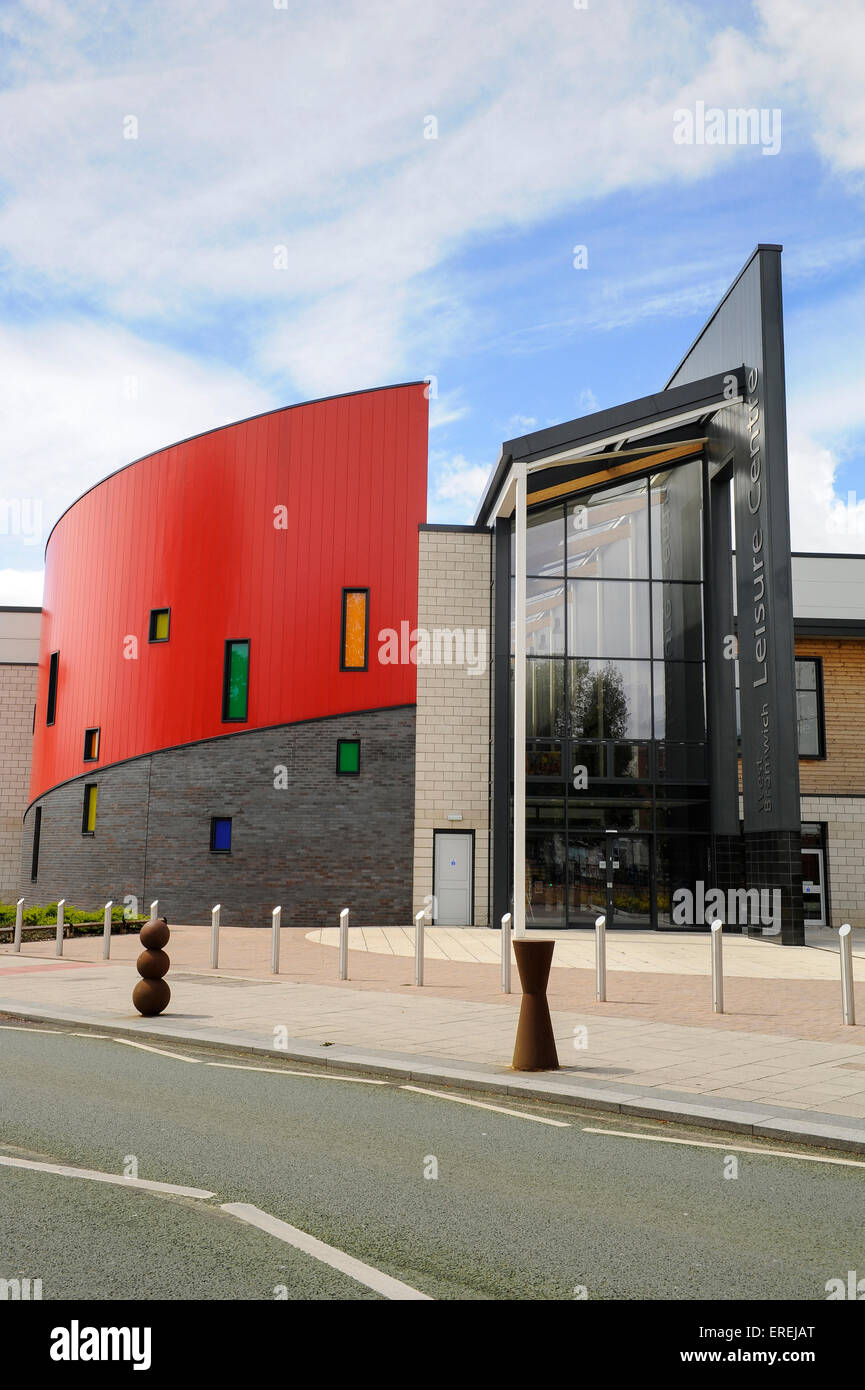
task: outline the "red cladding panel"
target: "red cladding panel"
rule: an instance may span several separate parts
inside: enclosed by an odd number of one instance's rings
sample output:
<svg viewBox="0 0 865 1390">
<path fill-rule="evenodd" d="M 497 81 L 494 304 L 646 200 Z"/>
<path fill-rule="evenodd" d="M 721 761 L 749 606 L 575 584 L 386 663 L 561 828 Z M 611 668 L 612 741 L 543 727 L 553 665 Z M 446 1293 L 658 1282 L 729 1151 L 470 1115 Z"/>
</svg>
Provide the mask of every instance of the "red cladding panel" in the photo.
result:
<svg viewBox="0 0 865 1390">
<path fill-rule="evenodd" d="M 415 703 L 416 667 L 378 661 L 378 631 L 417 623 L 418 525 L 426 519 L 427 400 L 422 382 L 316 402 L 240 422 L 153 454 L 107 479 L 74 504 L 58 522 L 48 544 L 30 800 L 95 766 L 83 763 L 84 729 L 101 727 L 99 765 L 222 734 L 359 710 Z M 370 589 L 370 645 L 368 671 L 340 671 L 341 599 L 344 586 Z M 225 640 L 250 640 L 249 718 L 244 725 L 221 722 Z M 45 727 L 49 658 L 60 650 L 56 723 Z M 149 614 L 153 608 L 170 608 L 170 640 L 149 644 Z"/>
</svg>

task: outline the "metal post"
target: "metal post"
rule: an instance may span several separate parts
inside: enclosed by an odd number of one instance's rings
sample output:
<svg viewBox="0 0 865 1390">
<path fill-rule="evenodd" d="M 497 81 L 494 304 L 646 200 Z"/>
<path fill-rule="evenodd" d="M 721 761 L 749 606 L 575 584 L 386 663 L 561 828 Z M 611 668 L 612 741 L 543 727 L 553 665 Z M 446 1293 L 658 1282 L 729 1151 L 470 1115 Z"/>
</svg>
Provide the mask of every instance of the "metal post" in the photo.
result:
<svg viewBox="0 0 865 1390">
<path fill-rule="evenodd" d="M 415 917 L 415 927 L 416 931 L 415 944 L 415 963 L 414 982 L 416 986 L 422 986 L 424 973 L 424 926 L 425 910 L 420 910 Z"/>
<path fill-rule="evenodd" d="M 855 1009 L 852 946 L 852 929 L 850 924 L 843 924 L 839 930 L 842 990 L 842 1016 L 844 1025 L 855 1025 Z"/>
<path fill-rule="evenodd" d="M 723 930 L 723 920 L 718 918 L 711 925 L 712 957 L 712 992 L 713 1012 L 720 1014 L 724 1014 L 723 963 L 722 934 Z"/>
<path fill-rule="evenodd" d="M 272 941 L 271 964 L 271 973 L 275 974 L 279 974 L 280 950 L 281 906 L 276 906 L 272 911 Z"/>
<path fill-rule="evenodd" d="M 511 935 L 512 913 L 506 913 L 501 920 L 501 991 L 507 994 L 511 993 Z"/>
<path fill-rule="evenodd" d="M 56 952 L 57 956 L 63 956 L 64 917 L 65 899 L 58 901 L 57 912 L 56 943 Z"/>
<path fill-rule="evenodd" d="M 595 919 L 595 962 L 596 984 L 595 996 L 597 1001 L 606 1002 L 606 917 L 603 913 Z"/>
<path fill-rule="evenodd" d="M 150 910 L 150 920 L 153 921 L 157 920 L 158 916 L 158 909 L 159 905 L 158 900 L 151 901 Z"/>
<path fill-rule="evenodd" d="M 348 980 L 348 938 L 349 908 L 343 908 L 340 913 L 339 942 L 339 980 Z"/>
<path fill-rule="evenodd" d="M 513 919 L 515 940 L 523 937 L 526 931 L 525 918 L 526 891 L 525 872 L 526 778 L 526 641 L 527 595 L 526 568 L 527 564 L 526 535 L 527 475 L 526 466 L 524 462 L 516 464 L 515 513 L 515 601 L 514 687 L 513 848 Z"/>
<path fill-rule="evenodd" d="M 14 952 L 20 953 L 23 924 L 23 914 L 24 898 L 17 900 L 16 909 L 16 916 L 14 932 L 13 947 Z"/>
<path fill-rule="evenodd" d="M 108 901 L 105 905 L 103 923 L 103 938 L 102 955 L 103 959 L 109 959 L 110 955 L 113 901 Z"/>
<path fill-rule="evenodd" d="M 221 905 L 216 905 L 212 908 L 211 921 L 211 942 L 210 965 L 211 969 L 217 969 L 219 958 L 219 937 Z"/>
</svg>

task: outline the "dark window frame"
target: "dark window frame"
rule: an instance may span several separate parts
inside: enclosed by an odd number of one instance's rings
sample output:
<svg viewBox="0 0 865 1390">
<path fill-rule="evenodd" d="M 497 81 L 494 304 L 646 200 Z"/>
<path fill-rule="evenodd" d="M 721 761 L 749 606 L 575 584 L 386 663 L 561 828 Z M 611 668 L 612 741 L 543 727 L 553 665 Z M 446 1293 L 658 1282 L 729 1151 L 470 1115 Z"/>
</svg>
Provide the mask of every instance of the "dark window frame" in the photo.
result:
<svg viewBox="0 0 865 1390">
<path fill-rule="evenodd" d="M 216 854 L 232 854 L 233 830 L 232 825 L 233 817 L 229 816 L 211 816 L 210 835 L 210 852 Z M 217 824 L 225 824 L 227 823 L 229 827 L 229 843 L 228 848 L 220 848 L 215 845 L 216 829 Z"/>
<path fill-rule="evenodd" d="M 46 726 L 53 726 L 56 721 L 56 713 L 59 676 L 59 649 L 50 654 L 46 714 Z"/>
<path fill-rule="evenodd" d="M 87 762 L 98 762 L 100 757 L 101 731 L 100 725 L 85 729 L 84 736 L 84 748 L 82 761 Z M 96 736 L 96 749 L 95 753 L 88 753 L 88 738 L 95 734 Z"/>
<path fill-rule="evenodd" d="M 34 816 L 33 841 L 31 863 L 31 882 L 35 883 L 38 877 L 39 857 L 40 851 L 42 816 L 42 806 L 40 805 L 35 808 Z"/>
<path fill-rule="evenodd" d="M 171 607 L 163 607 L 150 610 L 148 643 L 153 644 L 162 644 L 167 643 L 170 639 L 171 611 Z M 168 617 L 168 633 L 163 639 L 154 635 L 157 618 L 165 613 Z"/>
<path fill-rule="evenodd" d="M 344 586 L 342 590 L 340 640 L 340 664 L 339 668 L 341 672 L 366 672 L 369 668 L 370 587 L 358 586 Z M 365 594 L 364 664 L 361 666 L 346 666 L 345 661 L 345 649 L 347 606 L 347 597 L 351 594 Z"/>
<path fill-rule="evenodd" d="M 813 664 L 815 668 L 815 691 L 817 698 L 817 719 L 818 753 L 803 753 L 798 750 L 798 701 L 797 705 L 797 752 L 799 760 L 808 761 L 823 761 L 827 758 L 826 741 L 823 663 L 822 656 L 795 655 L 795 689 L 797 696 L 799 692 L 798 677 L 798 664 L 808 662 Z"/>
<path fill-rule="evenodd" d="M 241 723 L 249 723 L 249 697 L 251 654 L 251 644 L 250 639 L 238 639 L 225 639 L 222 703 L 222 722 Z M 245 645 L 247 649 L 247 665 L 244 713 L 242 717 L 229 714 L 231 659 L 231 648 L 240 645 Z"/>
<path fill-rule="evenodd" d="M 341 738 L 337 740 L 336 763 L 336 774 L 342 776 L 359 776 L 361 764 L 361 741 L 359 737 L 357 738 Z M 345 744 L 356 745 L 358 751 L 357 753 L 358 765 L 356 769 L 343 769 L 340 765 L 340 750 Z"/>
<path fill-rule="evenodd" d="M 82 813 L 82 835 L 92 837 L 95 835 L 95 815 L 94 818 L 94 827 L 92 830 L 88 829 L 87 823 L 89 818 L 90 800 L 90 792 L 97 792 L 97 806 L 98 804 L 98 783 L 85 783 L 84 788 L 84 795 Z"/>
</svg>

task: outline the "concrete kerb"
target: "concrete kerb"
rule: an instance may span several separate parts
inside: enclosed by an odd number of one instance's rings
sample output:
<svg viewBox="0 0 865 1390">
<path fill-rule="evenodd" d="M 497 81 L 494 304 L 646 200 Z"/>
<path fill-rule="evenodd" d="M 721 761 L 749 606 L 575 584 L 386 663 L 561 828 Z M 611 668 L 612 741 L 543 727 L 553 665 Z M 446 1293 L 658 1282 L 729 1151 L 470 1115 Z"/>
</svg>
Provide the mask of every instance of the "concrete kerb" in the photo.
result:
<svg viewBox="0 0 865 1390">
<path fill-rule="evenodd" d="M 474 1069 L 415 1054 L 382 1055 L 336 1044 L 324 1050 L 321 1044 L 290 1040 L 287 1049 L 266 1047 L 253 1037 L 240 1033 L 143 1027 L 110 1019 L 98 1020 L 74 1010 L 22 1008 L 13 1001 L 0 999 L 0 1013 L 20 1022 L 73 1024 L 82 1032 L 103 1033 L 107 1031 L 157 1044 L 188 1043 L 274 1061 L 305 1063 L 329 1071 L 357 1072 L 389 1079 L 439 1086 L 460 1092 L 560 1104 L 607 1115 L 618 1114 L 766 1138 L 785 1139 L 798 1144 L 865 1154 L 865 1122 L 842 1116 L 827 1119 L 826 1114 L 719 1098 L 711 1104 L 701 1104 L 674 1092 L 648 1092 L 633 1088 L 567 1084 L 556 1078 L 518 1077 L 505 1071 Z"/>
</svg>

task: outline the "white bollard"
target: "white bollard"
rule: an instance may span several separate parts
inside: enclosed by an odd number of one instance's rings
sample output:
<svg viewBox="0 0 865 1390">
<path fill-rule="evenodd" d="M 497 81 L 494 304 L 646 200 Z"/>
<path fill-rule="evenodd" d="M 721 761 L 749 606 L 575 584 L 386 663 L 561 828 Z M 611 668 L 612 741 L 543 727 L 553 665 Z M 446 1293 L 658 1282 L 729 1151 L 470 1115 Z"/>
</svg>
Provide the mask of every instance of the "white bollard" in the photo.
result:
<svg viewBox="0 0 865 1390">
<path fill-rule="evenodd" d="M 105 903 L 103 923 L 103 939 L 102 956 L 104 960 L 110 957 L 113 900 Z"/>
<path fill-rule="evenodd" d="M 219 953 L 219 938 L 221 905 L 217 904 L 212 908 L 211 921 L 211 942 L 210 965 L 212 969 L 218 969 Z"/>
<path fill-rule="evenodd" d="M 155 921 L 158 916 L 158 909 L 159 905 L 158 900 L 151 901 L 150 910 L 150 920 Z"/>
<path fill-rule="evenodd" d="M 271 973 L 275 974 L 279 974 L 280 951 L 281 907 L 277 906 L 272 911 L 272 939 L 271 962 Z"/>
<path fill-rule="evenodd" d="M 57 956 L 63 956 L 64 919 L 65 899 L 59 901 L 57 908 L 56 947 L 56 952 Z"/>
<path fill-rule="evenodd" d="M 852 949 L 852 925 L 844 923 L 839 930 L 842 990 L 842 1018 L 845 1025 L 855 1025 L 855 1008 Z"/>
<path fill-rule="evenodd" d="M 711 925 L 712 955 L 712 990 L 713 1012 L 720 1014 L 724 1014 L 723 963 L 722 936 L 723 930 L 723 920 L 718 918 Z"/>
<path fill-rule="evenodd" d="M 424 981 L 424 922 L 426 909 L 418 912 L 415 917 L 415 965 L 414 982 L 416 986 L 422 986 Z"/>
<path fill-rule="evenodd" d="M 606 917 L 603 913 L 595 920 L 595 959 L 596 989 L 595 993 L 596 1001 L 606 1002 Z"/>
<path fill-rule="evenodd" d="M 16 916 L 13 943 L 13 951 L 20 954 L 21 946 L 21 940 L 23 925 L 23 916 L 24 898 L 17 900 L 16 909 Z"/>
<path fill-rule="evenodd" d="M 501 920 L 501 991 L 507 994 L 511 993 L 511 952 L 512 948 L 511 935 L 512 913 L 506 913 Z"/>
<path fill-rule="evenodd" d="M 343 908 L 340 913 L 339 938 L 339 980 L 348 980 L 348 938 L 349 908 Z"/>
</svg>

